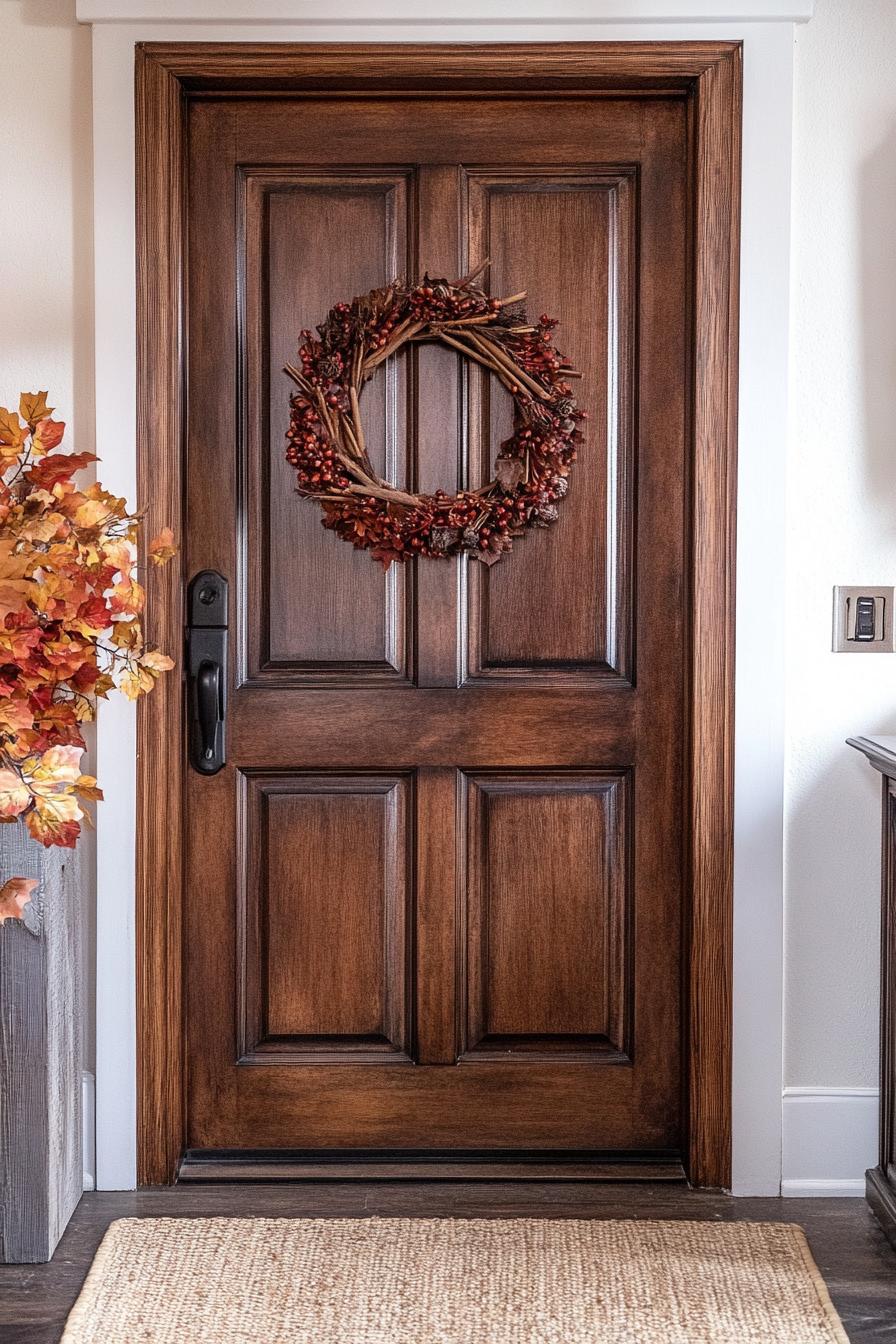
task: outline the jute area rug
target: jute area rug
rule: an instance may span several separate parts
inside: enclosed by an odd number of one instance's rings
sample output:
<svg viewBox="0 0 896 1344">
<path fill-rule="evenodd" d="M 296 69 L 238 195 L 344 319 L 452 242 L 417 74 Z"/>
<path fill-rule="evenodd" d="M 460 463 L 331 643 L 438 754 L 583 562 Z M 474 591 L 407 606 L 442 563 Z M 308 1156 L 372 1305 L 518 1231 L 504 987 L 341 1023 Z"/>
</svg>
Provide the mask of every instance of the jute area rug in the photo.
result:
<svg viewBox="0 0 896 1344">
<path fill-rule="evenodd" d="M 847 1340 L 800 1228 L 787 1224 L 512 1219 L 169 1219 L 124 1219 L 111 1224 L 65 1328 L 64 1344 L 340 1344 L 704 1344 L 829 1344 Z"/>
</svg>

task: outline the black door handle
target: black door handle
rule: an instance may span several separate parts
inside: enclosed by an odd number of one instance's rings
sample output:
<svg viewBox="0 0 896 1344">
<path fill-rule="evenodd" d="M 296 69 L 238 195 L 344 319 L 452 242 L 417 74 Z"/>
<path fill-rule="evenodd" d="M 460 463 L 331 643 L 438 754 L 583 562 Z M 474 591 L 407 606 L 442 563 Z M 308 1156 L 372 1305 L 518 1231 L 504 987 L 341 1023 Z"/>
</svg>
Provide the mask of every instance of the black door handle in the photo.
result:
<svg viewBox="0 0 896 1344">
<path fill-rule="evenodd" d="M 202 571 L 192 579 L 188 591 L 187 664 L 190 688 L 190 762 L 194 769 L 205 775 L 213 775 L 223 767 L 226 761 L 227 611 L 227 581 L 215 571 Z"/>
<path fill-rule="evenodd" d="M 201 664 L 198 672 L 196 689 L 201 758 L 204 764 L 214 761 L 216 740 L 219 723 L 222 719 L 220 694 L 221 684 L 221 667 L 217 664 L 206 661 Z"/>
</svg>

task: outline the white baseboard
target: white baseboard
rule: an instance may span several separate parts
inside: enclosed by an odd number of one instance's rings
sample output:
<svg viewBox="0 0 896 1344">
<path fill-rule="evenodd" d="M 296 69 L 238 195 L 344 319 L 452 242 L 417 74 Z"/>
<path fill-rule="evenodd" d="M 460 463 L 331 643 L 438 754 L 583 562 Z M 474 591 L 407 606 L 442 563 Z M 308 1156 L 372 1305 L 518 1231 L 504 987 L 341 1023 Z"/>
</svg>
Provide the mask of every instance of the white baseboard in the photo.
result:
<svg viewBox="0 0 896 1344">
<path fill-rule="evenodd" d="M 865 1179 L 849 1180 L 782 1180 L 781 1193 L 783 1197 L 805 1198 L 818 1197 L 839 1197 L 862 1198 L 865 1193 Z"/>
<path fill-rule="evenodd" d="M 82 1122 L 83 1190 L 91 1191 L 96 1188 L 95 1137 L 95 1079 L 92 1073 L 85 1071 L 82 1074 L 82 1096 L 83 1118 Z"/>
<path fill-rule="evenodd" d="M 781 1194 L 787 1197 L 854 1197 L 863 1195 L 865 1170 L 877 1164 L 879 1091 L 875 1088 L 787 1087 L 783 1094 L 783 1141 Z"/>
</svg>

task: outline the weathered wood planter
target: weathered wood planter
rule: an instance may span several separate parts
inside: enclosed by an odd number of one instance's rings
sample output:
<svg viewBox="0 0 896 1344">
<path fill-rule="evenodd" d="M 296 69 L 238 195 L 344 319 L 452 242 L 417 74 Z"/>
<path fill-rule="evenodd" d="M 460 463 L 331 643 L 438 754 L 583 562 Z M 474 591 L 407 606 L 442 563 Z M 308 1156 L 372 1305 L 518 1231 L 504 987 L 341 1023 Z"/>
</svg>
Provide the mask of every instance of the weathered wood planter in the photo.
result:
<svg viewBox="0 0 896 1344">
<path fill-rule="evenodd" d="M 9 919 L 0 928 L 0 1262 L 23 1263 L 49 1261 L 80 1197 L 83 1184 L 81 1090 L 82 1050 L 81 992 L 82 968 L 79 860 L 73 851 L 44 848 L 29 839 L 22 825 L 0 825 L 0 882 L 16 875 L 40 880 L 23 922 Z"/>
</svg>

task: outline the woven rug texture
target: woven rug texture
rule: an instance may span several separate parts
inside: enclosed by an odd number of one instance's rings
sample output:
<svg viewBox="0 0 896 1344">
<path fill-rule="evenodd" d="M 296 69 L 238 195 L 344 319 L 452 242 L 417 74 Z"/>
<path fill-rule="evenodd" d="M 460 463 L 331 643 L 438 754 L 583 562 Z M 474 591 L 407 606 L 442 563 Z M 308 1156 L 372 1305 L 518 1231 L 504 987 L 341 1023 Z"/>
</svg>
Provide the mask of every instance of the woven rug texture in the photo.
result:
<svg viewBox="0 0 896 1344">
<path fill-rule="evenodd" d="M 449 1344 L 830 1344 L 848 1341 L 799 1227 L 790 1224 L 512 1219 L 303 1219 L 165 1218 L 119 1220 L 109 1227 L 63 1335 L 63 1344 Z"/>
</svg>

